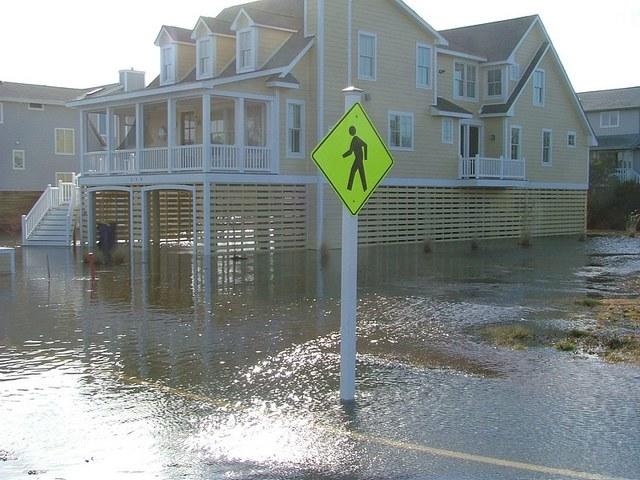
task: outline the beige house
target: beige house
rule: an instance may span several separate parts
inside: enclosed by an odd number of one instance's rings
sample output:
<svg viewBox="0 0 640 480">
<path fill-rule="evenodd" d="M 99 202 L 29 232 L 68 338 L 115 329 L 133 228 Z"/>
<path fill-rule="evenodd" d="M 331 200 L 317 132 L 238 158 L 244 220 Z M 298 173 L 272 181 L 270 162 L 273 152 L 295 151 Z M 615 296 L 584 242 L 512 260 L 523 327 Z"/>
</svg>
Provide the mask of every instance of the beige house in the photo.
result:
<svg viewBox="0 0 640 480">
<path fill-rule="evenodd" d="M 360 244 L 518 237 L 525 231 L 533 236 L 579 234 L 585 230 L 589 148 L 595 137 L 538 15 L 438 32 L 400 0 L 263 0 L 224 9 L 216 18 L 200 17 L 191 29 L 163 25 L 156 39 L 161 75 L 146 86 L 143 72 L 121 71 L 119 85 L 87 93 L 69 104 L 81 111 L 81 221 L 85 241 L 95 242 L 96 223 L 119 223 L 120 239 L 129 239 L 132 245 L 189 240 L 208 253 L 240 249 L 332 248 L 339 246 L 341 205 L 310 159 L 310 152 L 344 113 L 344 87 L 353 86 L 363 90 L 362 103 L 395 157 L 394 168 L 360 214 Z"/>
</svg>

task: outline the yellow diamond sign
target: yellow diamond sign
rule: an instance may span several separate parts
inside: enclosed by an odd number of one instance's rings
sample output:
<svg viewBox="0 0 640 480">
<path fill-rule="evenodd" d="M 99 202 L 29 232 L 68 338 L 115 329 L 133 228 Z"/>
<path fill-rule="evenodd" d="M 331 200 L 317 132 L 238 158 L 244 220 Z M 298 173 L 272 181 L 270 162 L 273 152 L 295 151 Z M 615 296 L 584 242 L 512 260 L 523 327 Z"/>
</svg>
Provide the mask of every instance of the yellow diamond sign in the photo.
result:
<svg viewBox="0 0 640 480">
<path fill-rule="evenodd" d="M 382 180 L 393 166 L 393 159 L 388 149 L 360 103 L 356 103 L 340 120 L 320 143 L 312 153 L 312 158 L 334 189 L 339 197 L 352 215 L 357 215 Z"/>
</svg>

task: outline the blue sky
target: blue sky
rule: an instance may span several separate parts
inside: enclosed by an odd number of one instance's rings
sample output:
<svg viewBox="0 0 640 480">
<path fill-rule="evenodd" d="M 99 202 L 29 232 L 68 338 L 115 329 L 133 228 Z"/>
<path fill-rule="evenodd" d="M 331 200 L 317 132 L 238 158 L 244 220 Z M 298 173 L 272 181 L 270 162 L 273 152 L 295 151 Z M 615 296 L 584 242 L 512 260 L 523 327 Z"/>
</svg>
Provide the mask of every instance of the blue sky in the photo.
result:
<svg viewBox="0 0 640 480">
<path fill-rule="evenodd" d="M 234 0 L 190 0 L 181 2 L 164 0 L 151 2 L 131 0 L 110 0 L 107 4 L 90 0 L 23 0 L 19 2 L 7 2 L 0 17 L 0 43 L 2 47 L 0 66 L 0 80 L 77 87 L 86 87 L 117 81 L 117 70 L 131 67 L 146 71 L 148 81 L 157 75 L 159 68 L 159 55 L 153 42 L 162 23 L 192 28 L 200 15 L 215 16 L 223 7 L 241 2 Z M 637 46 L 640 41 L 640 0 L 610 0 L 600 3 L 563 0 L 459 0 L 455 2 L 431 2 L 408 0 L 408 4 L 438 30 L 492 21 L 536 13 L 540 14 L 576 90 L 581 91 L 640 85 L 640 64 L 637 60 Z"/>
</svg>

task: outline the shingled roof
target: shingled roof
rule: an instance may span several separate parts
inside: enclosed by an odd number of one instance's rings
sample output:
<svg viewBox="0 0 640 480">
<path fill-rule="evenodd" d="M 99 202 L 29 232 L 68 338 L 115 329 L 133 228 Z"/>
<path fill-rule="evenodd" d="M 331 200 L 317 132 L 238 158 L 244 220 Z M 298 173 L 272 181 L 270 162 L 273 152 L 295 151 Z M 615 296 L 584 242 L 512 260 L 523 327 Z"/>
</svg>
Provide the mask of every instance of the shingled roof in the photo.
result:
<svg viewBox="0 0 640 480">
<path fill-rule="evenodd" d="M 538 17 L 537 15 L 528 16 L 482 24 L 439 31 L 449 42 L 448 49 L 486 58 L 488 62 L 501 61 L 507 60 L 524 35 Z"/>
<path fill-rule="evenodd" d="M 242 9 L 258 24 L 282 28 L 287 28 L 301 30 L 303 26 L 304 4 L 302 0 L 259 0 L 252 2 L 233 6 L 222 10 L 216 18 L 223 21 L 233 22 L 238 14 Z"/>
<path fill-rule="evenodd" d="M 95 89 L 96 88 L 81 89 L 61 87 L 0 81 L 0 100 L 7 101 L 25 101 L 37 103 L 56 105 L 63 105 L 67 102 L 77 98 Z"/>
<path fill-rule="evenodd" d="M 585 111 L 599 111 L 617 109 L 640 108 L 640 86 L 635 87 L 607 90 L 594 91 L 577 93 Z"/>
</svg>

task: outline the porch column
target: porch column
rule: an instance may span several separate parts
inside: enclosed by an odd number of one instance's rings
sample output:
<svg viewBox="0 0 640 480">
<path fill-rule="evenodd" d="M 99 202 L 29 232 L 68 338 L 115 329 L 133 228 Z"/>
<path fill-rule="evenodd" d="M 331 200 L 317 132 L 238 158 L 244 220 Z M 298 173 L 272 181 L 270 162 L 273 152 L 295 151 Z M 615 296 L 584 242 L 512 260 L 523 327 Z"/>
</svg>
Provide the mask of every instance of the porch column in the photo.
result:
<svg viewBox="0 0 640 480">
<path fill-rule="evenodd" d="M 270 126 L 268 130 L 268 136 L 270 139 L 270 155 L 272 155 L 270 169 L 272 173 L 279 173 L 280 169 L 280 120 L 280 89 L 276 87 L 275 101 L 270 103 L 271 107 Z"/>
<path fill-rule="evenodd" d="M 95 192 L 88 191 L 87 196 L 87 234 L 88 244 L 87 244 L 89 252 L 93 252 L 95 248 L 96 242 L 96 236 L 95 213 Z"/>
<path fill-rule="evenodd" d="M 107 149 L 106 156 L 106 162 L 107 164 L 106 169 L 106 173 L 110 173 L 112 169 L 112 156 L 114 147 L 113 128 L 113 119 L 112 115 L 113 113 L 111 107 L 107 107 L 106 112 L 106 132 L 107 142 L 106 149 Z"/>
<path fill-rule="evenodd" d="M 235 141 L 238 154 L 238 167 L 241 172 L 244 172 L 245 168 L 245 164 L 246 152 L 245 147 L 246 143 L 245 138 L 245 98 L 237 98 L 235 101 Z"/>
<path fill-rule="evenodd" d="M 141 192 L 141 232 L 142 250 L 145 251 L 149 248 L 149 218 L 148 197 L 148 193 L 143 189 Z"/>
<path fill-rule="evenodd" d="M 135 119 L 136 131 L 136 144 L 135 165 L 134 169 L 136 173 L 139 172 L 142 158 L 142 151 L 144 148 L 144 116 L 143 111 L 144 107 L 143 104 L 136 103 L 135 108 L 135 113 L 136 121 Z"/>
<path fill-rule="evenodd" d="M 167 102 L 167 139 L 168 153 L 167 151 L 168 159 L 168 172 L 172 173 L 174 164 L 173 159 L 174 148 L 176 145 L 176 99 L 170 98 Z"/>
<path fill-rule="evenodd" d="M 203 156 L 203 168 L 205 172 L 209 172 L 211 169 L 211 100 L 211 94 L 204 94 L 202 98 L 203 103 L 202 108 L 202 119 L 203 149 L 204 149 Z"/>
<path fill-rule="evenodd" d="M 87 142 L 86 135 L 86 127 L 87 113 L 84 111 L 80 111 L 79 114 L 80 118 L 79 127 L 79 133 L 80 139 L 79 144 L 80 166 L 80 173 L 85 173 L 85 158 Z"/>
</svg>

